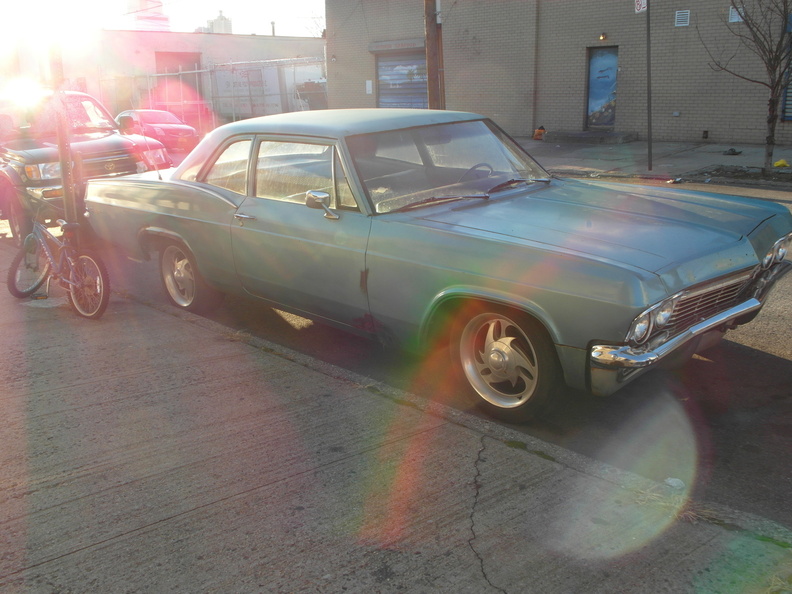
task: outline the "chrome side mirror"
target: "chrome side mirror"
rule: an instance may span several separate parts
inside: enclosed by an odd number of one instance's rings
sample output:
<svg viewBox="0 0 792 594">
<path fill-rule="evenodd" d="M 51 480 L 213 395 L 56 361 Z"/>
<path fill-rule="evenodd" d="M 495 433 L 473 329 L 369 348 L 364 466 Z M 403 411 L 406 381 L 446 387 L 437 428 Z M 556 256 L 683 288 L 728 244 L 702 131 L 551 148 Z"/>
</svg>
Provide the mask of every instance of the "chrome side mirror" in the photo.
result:
<svg viewBox="0 0 792 594">
<path fill-rule="evenodd" d="M 315 190 L 310 190 L 306 192 L 306 198 L 305 203 L 308 208 L 315 209 L 321 209 L 325 211 L 324 217 L 331 220 L 338 220 L 340 217 L 329 208 L 330 198 L 330 194 L 326 192 Z"/>
</svg>

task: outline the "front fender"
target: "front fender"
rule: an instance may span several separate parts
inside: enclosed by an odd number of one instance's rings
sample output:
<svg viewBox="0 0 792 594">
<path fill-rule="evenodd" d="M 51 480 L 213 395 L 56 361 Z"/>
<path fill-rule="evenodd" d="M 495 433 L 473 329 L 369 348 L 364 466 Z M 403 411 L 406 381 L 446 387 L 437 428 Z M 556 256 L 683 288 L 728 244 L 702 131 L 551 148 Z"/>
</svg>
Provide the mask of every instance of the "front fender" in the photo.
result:
<svg viewBox="0 0 792 594">
<path fill-rule="evenodd" d="M 16 199 L 23 208 L 28 211 L 32 210 L 29 203 L 31 198 L 24 190 L 24 185 L 22 180 L 14 168 L 7 165 L 0 167 L 0 208 L 3 212 L 4 219 L 8 217 L 8 209 L 12 200 Z"/>
<path fill-rule="evenodd" d="M 521 295 L 474 286 L 466 286 L 460 285 L 445 289 L 433 298 L 423 315 L 420 333 L 420 345 L 423 346 L 431 342 L 438 332 L 442 332 L 450 322 L 449 315 L 456 314 L 464 302 L 485 302 L 526 313 L 538 321 L 547 331 L 554 344 L 558 343 L 559 332 L 550 315 L 544 308 L 537 303 Z"/>
</svg>

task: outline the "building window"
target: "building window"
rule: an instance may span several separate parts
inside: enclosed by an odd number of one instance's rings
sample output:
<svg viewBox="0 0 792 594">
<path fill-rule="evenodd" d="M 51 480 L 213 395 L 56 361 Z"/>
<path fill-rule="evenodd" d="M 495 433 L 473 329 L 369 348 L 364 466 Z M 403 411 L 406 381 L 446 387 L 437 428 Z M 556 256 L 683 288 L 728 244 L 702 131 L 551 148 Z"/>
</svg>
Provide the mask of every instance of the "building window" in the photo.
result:
<svg viewBox="0 0 792 594">
<path fill-rule="evenodd" d="M 729 8 L 729 14 L 728 23 L 740 23 L 744 20 L 741 13 L 741 9 L 736 7 L 732 5 Z"/>
<path fill-rule="evenodd" d="M 690 10 L 683 10 L 681 11 L 676 11 L 675 16 L 675 27 L 684 27 L 689 26 L 690 22 Z"/>
<path fill-rule="evenodd" d="M 781 111 L 781 121 L 792 121 L 792 96 L 790 93 L 790 89 L 788 86 L 784 91 L 782 104 Z"/>
</svg>

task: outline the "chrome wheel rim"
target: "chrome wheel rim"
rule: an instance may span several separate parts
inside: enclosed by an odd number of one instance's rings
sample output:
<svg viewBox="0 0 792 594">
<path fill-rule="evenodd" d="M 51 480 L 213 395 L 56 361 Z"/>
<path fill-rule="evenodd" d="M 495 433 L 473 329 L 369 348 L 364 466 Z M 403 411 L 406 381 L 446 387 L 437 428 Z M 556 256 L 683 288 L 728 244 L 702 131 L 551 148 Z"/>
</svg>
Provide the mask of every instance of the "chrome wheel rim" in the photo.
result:
<svg viewBox="0 0 792 594">
<path fill-rule="evenodd" d="M 461 334 L 459 346 L 459 355 L 463 370 L 470 384 L 483 399 L 493 405 L 502 408 L 513 408 L 523 404 L 532 397 L 536 390 L 539 377 L 539 371 L 536 353 L 531 341 L 515 322 L 504 316 L 493 313 L 484 313 L 474 317 L 465 326 Z"/>
<path fill-rule="evenodd" d="M 191 263 L 184 251 L 175 246 L 169 246 L 162 254 L 162 272 L 164 283 L 169 294 L 175 303 L 183 307 L 190 306 L 195 297 L 195 274 Z"/>
</svg>

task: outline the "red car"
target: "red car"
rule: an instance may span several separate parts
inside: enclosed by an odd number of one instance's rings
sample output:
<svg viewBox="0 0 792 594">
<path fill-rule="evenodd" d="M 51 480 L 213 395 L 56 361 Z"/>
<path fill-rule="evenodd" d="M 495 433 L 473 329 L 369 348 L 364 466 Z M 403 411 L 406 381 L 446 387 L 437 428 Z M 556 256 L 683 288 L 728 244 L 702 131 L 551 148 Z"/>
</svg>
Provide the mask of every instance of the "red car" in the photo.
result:
<svg viewBox="0 0 792 594">
<path fill-rule="evenodd" d="M 190 150 L 197 145 L 199 138 L 196 129 L 185 123 L 169 111 L 144 109 L 142 110 L 127 110 L 117 115 L 116 120 L 122 132 L 141 134 L 148 137 L 158 139 L 168 150 Z"/>
</svg>

